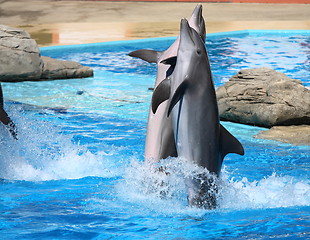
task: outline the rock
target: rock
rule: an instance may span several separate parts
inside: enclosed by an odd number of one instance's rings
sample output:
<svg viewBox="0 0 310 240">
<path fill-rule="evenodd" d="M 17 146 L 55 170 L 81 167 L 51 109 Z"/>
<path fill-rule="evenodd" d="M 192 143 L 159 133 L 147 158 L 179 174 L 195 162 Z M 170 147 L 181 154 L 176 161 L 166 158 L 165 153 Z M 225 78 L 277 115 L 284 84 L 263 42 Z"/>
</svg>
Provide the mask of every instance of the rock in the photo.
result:
<svg viewBox="0 0 310 240">
<path fill-rule="evenodd" d="M 12 82 L 16 81 L 35 80 L 40 79 L 42 71 L 43 63 L 40 57 L 40 51 L 36 44 L 35 40 L 31 39 L 30 35 L 26 32 L 22 30 L 17 29 L 2 25 L 0 25 L 0 81 L 8 81 Z"/>
<path fill-rule="evenodd" d="M 78 63 L 70 61 L 62 61 L 46 57 L 40 57 L 40 51 L 34 39 L 31 39 L 30 35 L 26 32 L 22 30 L 9 27 L 8 26 L 0 25 L 0 81 L 7 82 L 29 81 L 59 79 L 78 78 L 93 77 L 93 71 L 91 68 L 83 66 Z"/>
<path fill-rule="evenodd" d="M 89 67 L 83 66 L 80 64 L 76 62 L 70 61 L 64 61 L 42 56 L 42 59 L 44 63 L 41 79 L 62 79 L 75 78 L 79 78 L 92 77 L 93 75 L 93 70 Z"/>
<path fill-rule="evenodd" d="M 258 68 L 256 69 L 249 69 L 241 70 L 222 86 L 217 89 L 217 96 L 221 121 L 222 120 L 265 127 L 269 128 L 276 125 L 293 125 L 310 124 L 310 90 L 303 86 L 300 80 L 291 79 L 284 74 L 268 68 Z"/>
<path fill-rule="evenodd" d="M 268 139 L 275 140 L 296 145 L 310 145 L 310 126 L 308 125 L 302 125 L 298 126 L 276 126 L 266 131 L 262 131 L 258 133 L 255 137 L 257 138 L 264 139 Z"/>
</svg>

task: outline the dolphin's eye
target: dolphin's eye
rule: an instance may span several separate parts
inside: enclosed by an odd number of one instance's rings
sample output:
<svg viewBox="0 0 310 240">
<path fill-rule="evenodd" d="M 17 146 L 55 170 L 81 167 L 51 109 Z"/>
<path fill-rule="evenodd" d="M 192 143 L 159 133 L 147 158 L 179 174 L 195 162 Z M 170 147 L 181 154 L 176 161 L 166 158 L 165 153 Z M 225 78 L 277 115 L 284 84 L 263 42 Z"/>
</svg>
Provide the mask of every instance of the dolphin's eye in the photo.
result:
<svg viewBox="0 0 310 240">
<path fill-rule="evenodd" d="M 199 48 L 196 50 L 198 55 L 202 54 L 201 53 L 201 49 Z"/>
</svg>

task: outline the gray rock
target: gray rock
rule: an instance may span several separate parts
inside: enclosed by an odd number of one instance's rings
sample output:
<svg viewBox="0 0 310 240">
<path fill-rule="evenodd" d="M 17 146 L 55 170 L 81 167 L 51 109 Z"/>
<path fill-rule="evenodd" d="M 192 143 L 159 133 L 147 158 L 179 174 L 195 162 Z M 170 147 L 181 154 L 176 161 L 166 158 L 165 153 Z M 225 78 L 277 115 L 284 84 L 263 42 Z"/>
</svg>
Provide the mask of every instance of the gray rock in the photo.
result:
<svg viewBox="0 0 310 240">
<path fill-rule="evenodd" d="M 12 82 L 16 81 L 35 80 L 39 79 L 42 73 L 43 63 L 40 57 L 40 51 L 35 41 L 30 36 L 27 32 L 17 29 L 2 25 L 0 25 L 0 81 L 8 81 Z"/>
<path fill-rule="evenodd" d="M 269 128 L 276 125 L 293 125 L 310 124 L 310 90 L 303 86 L 300 80 L 291 79 L 284 74 L 268 68 L 259 68 L 255 69 L 249 69 L 241 70 L 222 86 L 217 89 L 217 96 L 221 120 L 236 122 L 253 125 L 267 127 Z"/>
<path fill-rule="evenodd" d="M 7 82 L 29 81 L 46 80 L 76 78 L 84 78 L 93 76 L 93 71 L 91 68 L 82 66 L 78 63 L 70 61 L 62 61 L 46 57 L 40 57 L 40 51 L 34 39 L 31 39 L 30 35 L 26 32 L 22 30 L 2 25 L 0 25 L 0 81 Z"/>
<path fill-rule="evenodd" d="M 93 75 L 93 70 L 89 67 L 83 66 L 80 64 L 76 62 L 70 61 L 64 61 L 42 56 L 42 59 L 44 63 L 43 71 L 42 74 L 41 79 L 60 79 L 77 78 L 81 78 L 92 77 Z"/>
<path fill-rule="evenodd" d="M 268 130 L 259 132 L 255 137 L 257 138 L 275 140 L 296 145 L 310 145 L 310 125 L 301 125 L 297 126 L 275 126 Z"/>
</svg>

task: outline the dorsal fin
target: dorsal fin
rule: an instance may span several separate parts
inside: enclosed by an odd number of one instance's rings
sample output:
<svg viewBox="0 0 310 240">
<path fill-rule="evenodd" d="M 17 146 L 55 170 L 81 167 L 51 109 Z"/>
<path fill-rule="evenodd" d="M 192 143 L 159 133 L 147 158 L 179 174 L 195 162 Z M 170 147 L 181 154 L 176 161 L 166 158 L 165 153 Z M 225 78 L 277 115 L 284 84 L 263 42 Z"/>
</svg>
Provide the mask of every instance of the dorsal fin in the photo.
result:
<svg viewBox="0 0 310 240">
<path fill-rule="evenodd" d="M 156 63 L 158 62 L 160 55 L 161 57 L 162 52 L 158 51 L 145 49 L 140 49 L 142 50 L 138 50 L 131 52 L 128 54 L 129 56 L 139 58 L 150 63 Z"/>
<path fill-rule="evenodd" d="M 170 102 L 170 103 L 167 115 L 169 117 L 170 114 L 173 108 L 177 103 L 183 96 L 189 84 L 188 80 L 184 80 L 179 86 L 175 92 Z"/>
<path fill-rule="evenodd" d="M 155 114 L 159 105 L 166 100 L 168 100 L 170 96 L 170 91 L 171 87 L 170 85 L 171 83 L 170 78 L 166 78 L 158 85 L 154 91 L 152 98 L 152 112 Z"/>
<path fill-rule="evenodd" d="M 227 129 L 225 129 L 220 123 L 220 144 L 221 148 L 220 152 L 223 162 L 224 157 L 229 153 L 235 153 L 240 155 L 244 155 L 244 149 L 241 143 L 230 133 L 229 133 Z"/>
</svg>

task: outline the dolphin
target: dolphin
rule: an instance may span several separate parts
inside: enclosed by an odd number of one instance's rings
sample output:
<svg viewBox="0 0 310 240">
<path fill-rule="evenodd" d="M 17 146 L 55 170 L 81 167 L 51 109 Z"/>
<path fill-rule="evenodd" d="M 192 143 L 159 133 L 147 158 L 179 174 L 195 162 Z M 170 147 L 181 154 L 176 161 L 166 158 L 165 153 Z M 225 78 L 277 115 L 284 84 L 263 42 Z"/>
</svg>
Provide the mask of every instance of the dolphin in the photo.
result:
<svg viewBox="0 0 310 240">
<path fill-rule="evenodd" d="M 186 19 L 181 19 L 180 42 L 177 54 L 177 59 L 167 59 L 162 62 L 171 65 L 174 69 L 172 75 L 167 78 L 160 83 L 155 90 L 152 97 L 152 110 L 154 114 L 158 111 L 160 104 L 166 101 L 168 106 L 167 116 L 171 115 L 172 119 L 172 124 L 178 157 L 208 170 L 211 174 L 201 174 L 191 179 L 187 179 L 188 191 L 188 205 L 211 209 L 216 208 L 216 197 L 217 189 L 216 180 L 220 173 L 224 157 L 229 153 L 236 153 L 244 156 L 244 150 L 242 144 L 233 136 L 220 124 L 218 108 L 215 90 L 208 56 L 205 45 L 198 33 L 190 27 Z"/>
<path fill-rule="evenodd" d="M 145 146 L 145 160 L 153 162 L 159 162 L 160 159 L 164 159 L 170 156 L 175 158 L 177 155 L 171 122 L 171 118 L 167 116 L 168 105 L 164 102 L 158 109 L 155 115 L 150 108 L 148 120 L 147 132 Z M 176 56 L 180 39 L 179 35 L 174 43 L 166 50 L 161 52 L 145 49 L 139 50 L 129 53 L 129 56 L 140 58 L 151 63 L 157 63 L 157 74 L 154 89 L 167 77 L 172 73 L 172 68 L 168 65 L 161 63 L 162 60 Z M 189 20 L 189 24 L 199 33 L 201 38 L 205 41 L 206 32 L 204 19 L 202 15 L 202 5 L 198 4 L 195 8 Z"/>
<path fill-rule="evenodd" d="M 5 111 L 4 109 L 3 96 L 1 84 L 0 85 L 0 120 L 8 129 L 14 139 L 17 139 L 17 135 L 16 128 L 14 122 L 13 122 Z"/>
</svg>

